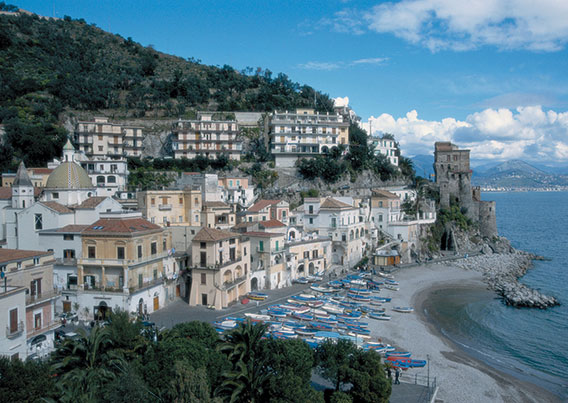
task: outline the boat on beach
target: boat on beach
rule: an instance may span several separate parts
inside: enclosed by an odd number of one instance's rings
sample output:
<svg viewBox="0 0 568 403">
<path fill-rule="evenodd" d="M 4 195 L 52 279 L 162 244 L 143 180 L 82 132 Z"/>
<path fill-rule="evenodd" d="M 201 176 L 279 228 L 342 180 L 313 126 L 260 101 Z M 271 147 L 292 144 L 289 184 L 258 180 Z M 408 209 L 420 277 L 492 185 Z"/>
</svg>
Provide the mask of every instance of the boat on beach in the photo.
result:
<svg viewBox="0 0 568 403">
<path fill-rule="evenodd" d="M 403 313 L 412 313 L 414 310 L 414 308 L 410 307 L 404 307 L 396 306 L 392 308 L 393 311 Z"/>
<path fill-rule="evenodd" d="M 411 352 L 392 351 L 391 352 L 387 352 L 386 355 L 387 358 L 392 357 L 403 357 L 407 358 L 411 356 L 412 355 Z"/>
<path fill-rule="evenodd" d="M 258 292 L 249 292 L 247 295 L 248 298 L 252 300 L 261 301 L 263 301 L 267 299 L 268 297 L 268 295 L 264 293 Z"/>
<path fill-rule="evenodd" d="M 386 285 L 385 283 L 384 288 L 392 291 L 399 291 L 400 288 L 398 286 L 387 284 Z"/>
<path fill-rule="evenodd" d="M 268 315 L 259 314 L 251 313 L 245 313 L 244 315 L 252 321 L 262 322 L 269 321 L 271 317 Z"/>
</svg>

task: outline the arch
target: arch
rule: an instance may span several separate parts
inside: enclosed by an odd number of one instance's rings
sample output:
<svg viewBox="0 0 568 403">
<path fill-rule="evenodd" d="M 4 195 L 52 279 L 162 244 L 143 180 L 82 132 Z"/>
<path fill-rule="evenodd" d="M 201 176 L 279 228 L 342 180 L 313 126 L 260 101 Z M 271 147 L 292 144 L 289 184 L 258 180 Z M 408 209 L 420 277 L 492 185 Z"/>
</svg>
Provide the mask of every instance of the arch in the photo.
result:
<svg viewBox="0 0 568 403">
<path fill-rule="evenodd" d="M 312 275 L 315 273 L 315 267 L 313 262 L 310 262 L 308 272 L 311 276 Z"/>
<path fill-rule="evenodd" d="M 108 176 L 107 178 L 107 182 L 110 183 L 116 183 L 116 177 L 114 176 Z"/>
<path fill-rule="evenodd" d="M 355 238 L 358 239 L 359 237 L 359 230 L 357 227 L 355 234 Z"/>
<path fill-rule="evenodd" d="M 349 239 L 352 240 L 354 239 L 354 231 L 352 230 L 351 229 Z"/>
<path fill-rule="evenodd" d="M 243 271 L 242 267 L 239 264 L 235 269 L 235 278 L 239 278 L 242 277 L 244 272 Z"/>
<path fill-rule="evenodd" d="M 251 280 L 251 290 L 258 290 L 258 278 L 254 277 Z"/>
<path fill-rule="evenodd" d="M 291 230 L 289 233 L 289 240 L 295 240 L 296 236 L 296 234 L 294 230 Z"/>
<path fill-rule="evenodd" d="M 105 301 L 101 301 L 97 307 L 96 312 L 97 310 L 95 318 L 98 320 L 105 320 L 110 313 L 111 312 L 111 308 L 109 307 Z"/>
<path fill-rule="evenodd" d="M 298 267 L 298 273 L 304 273 L 305 268 L 304 265 L 305 264 L 300 264 Z"/>
<path fill-rule="evenodd" d="M 96 181 L 97 185 L 102 184 L 106 183 L 105 182 L 105 177 L 101 175 L 96 177 Z"/>
<path fill-rule="evenodd" d="M 327 146 L 323 146 L 321 150 L 323 152 L 321 153 L 328 154 L 329 152 L 329 148 Z"/>
<path fill-rule="evenodd" d="M 224 283 L 228 283 L 232 282 L 233 278 L 233 276 L 231 270 L 229 269 L 230 270 L 226 270 L 223 275 L 223 281 Z"/>
</svg>

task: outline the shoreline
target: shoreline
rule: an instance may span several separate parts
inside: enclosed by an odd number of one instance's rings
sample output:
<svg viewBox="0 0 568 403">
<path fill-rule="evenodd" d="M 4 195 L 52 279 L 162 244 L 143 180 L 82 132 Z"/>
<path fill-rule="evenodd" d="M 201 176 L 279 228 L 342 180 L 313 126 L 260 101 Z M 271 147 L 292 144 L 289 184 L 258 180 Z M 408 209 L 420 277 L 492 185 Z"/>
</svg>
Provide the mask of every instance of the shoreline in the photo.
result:
<svg viewBox="0 0 568 403">
<path fill-rule="evenodd" d="M 383 295 L 393 297 L 392 306 L 403 305 L 413 306 L 415 310 L 413 314 L 397 314 L 393 312 L 391 321 L 384 324 L 372 324 L 373 334 L 403 350 L 413 352 L 413 357 L 420 359 L 429 359 L 429 370 L 431 379 L 435 377 L 439 386 L 438 399 L 450 402 L 458 401 L 479 402 L 495 401 L 512 402 L 561 401 L 558 396 L 533 383 L 522 380 L 493 367 L 470 354 L 442 333 L 437 323 L 424 312 L 426 302 L 431 294 L 439 290 L 471 289 L 476 288 L 491 295 L 495 295 L 493 291 L 488 290 L 481 273 L 471 270 L 464 270 L 452 264 L 433 264 L 401 269 L 394 274 L 400 283 L 401 290 L 397 292 L 387 292 Z M 426 375 L 427 368 L 409 370 L 409 378 L 415 374 Z"/>
</svg>

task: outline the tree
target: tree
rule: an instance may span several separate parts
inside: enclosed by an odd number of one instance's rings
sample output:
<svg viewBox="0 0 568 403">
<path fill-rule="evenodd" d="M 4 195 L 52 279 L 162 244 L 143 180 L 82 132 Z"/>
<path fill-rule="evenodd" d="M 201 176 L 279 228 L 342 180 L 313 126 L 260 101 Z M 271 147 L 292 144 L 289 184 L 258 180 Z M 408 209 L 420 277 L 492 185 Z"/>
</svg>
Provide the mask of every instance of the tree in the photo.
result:
<svg viewBox="0 0 568 403">
<path fill-rule="evenodd" d="M 6 357 L 0 357 L 0 400 L 8 402 L 39 402 L 49 398 L 56 398 L 55 380 L 51 375 L 49 365 L 40 362 L 32 361 L 11 360 Z"/>
<path fill-rule="evenodd" d="M 353 170 L 357 172 L 367 168 L 369 162 L 373 156 L 372 150 L 368 147 L 368 137 L 366 131 L 361 128 L 356 124 L 352 123 L 349 128 L 349 141 L 350 143 L 349 152 L 346 158 L 350 163 Z"/>
<path fill-rule="evenodd" d="M 139 351 L 145 346 L 147 341 L 142 335 L 142 331 L 143 327 L 141 322 L 137 320 L 131 320 L 129 313 L 122 310 L 116 310 L 111 313 L 109 320 L 109 325 L 106 327 L 113 349 L 120 352 L 120 353 L 126 360 L 131 361 L 137 357 Z"/>
<path fill-rule="evenodd" d="M 319 345 L 316 351 L 316 357 L 317 365 L 323 377 L 327 379 L 334 384 L 336 392 L 340 390 L 341 386 L 349 382 L 350 372 L 351 356 L 356 352 L 357 348 L 351 341 L 341 339 L 336 342 L 327 341 Z"/>
<path fill-rule="evenodd" d="M 118 373 L 122 372 L 125 364 L 124 360 L 113 349 L 108 329 L 96 326 L 88 334 L 82 329 L 78 329 L 78 337 L 74 339 L 66 339 L 52 356 L 53 361 L 52 370 L 58 375 L 57 386 L 61 393 L 60 400 L 72 402 L 81 401 L 91 401 L 95 398 L 104 385 L 116 379 Z"/>
<path fill-rule="evenodd" d="M 399 162 L 398 166 L 401 171 L 402 175 L 407 178 L 414 181 L 416 173 L 414 169 L 412 160 L 403 156 L 399 156 Z"/>
<path fill-rule="evenodd" d="M 261 340 L 267 329 L 268 325 L 261 323 L 252 323 L 249 319 L 245 323 L 241 323 L 238 327 L 227 334 L 225 338 L 225 342 L 219 347 L 220 351 L 226 354 L 228 359 L 233 364 L 232 370 L 225 372 L 223 382 L 217 391 L 218 395 L 227 397 L 230 402 L 263 402 L 269 378 L 269 374 L 265 365 L 266 363 L 260 349 Z"/>
<path fill-rule="evenodd" d="M 350 362 L 349 380 L 352 386 L 349 392 L 354 402 L 369 403 L 384 403 L 388 402 L 391 392 L 391 382 L 387 378 L 385 374 L 385 368 L 381 362 L 381 358 L 379 354 L 373 350 L 365 351 L 357 349 L 350 357 Z"/>
</svg>

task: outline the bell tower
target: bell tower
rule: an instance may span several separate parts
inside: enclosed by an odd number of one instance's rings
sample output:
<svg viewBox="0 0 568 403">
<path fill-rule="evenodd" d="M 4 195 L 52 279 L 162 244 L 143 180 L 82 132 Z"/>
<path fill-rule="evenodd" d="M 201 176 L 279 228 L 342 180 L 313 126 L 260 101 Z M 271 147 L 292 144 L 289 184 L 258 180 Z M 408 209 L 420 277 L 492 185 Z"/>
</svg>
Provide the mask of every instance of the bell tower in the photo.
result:
<svg viewBox="0 0 568 403">
<path fill-rule="evenodd" d="M 24 162 L 22 161 L 19 166 L 15 179 L 12 186 L 12 208 L 24 209 L 31 206 L 34 202 L 34 188 L 30 178 L 27 172 Z"/>
</svg>

